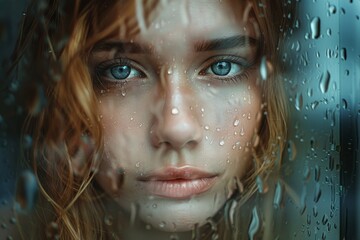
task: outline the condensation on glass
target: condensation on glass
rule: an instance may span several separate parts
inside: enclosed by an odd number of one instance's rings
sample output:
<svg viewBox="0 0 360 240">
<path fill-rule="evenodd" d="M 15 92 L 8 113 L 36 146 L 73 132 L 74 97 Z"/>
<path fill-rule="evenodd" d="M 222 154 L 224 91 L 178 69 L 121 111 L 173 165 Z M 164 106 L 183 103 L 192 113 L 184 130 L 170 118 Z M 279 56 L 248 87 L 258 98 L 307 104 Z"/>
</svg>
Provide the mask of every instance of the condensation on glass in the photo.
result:
<svg viewBox="0 0 360 240">
<path fill-rule="evenodd" d="M 342 79 L 350 79 L 358 74 L 359 69 L 348 63 L 356 58 L 359 64 L 359 49 L 352 48 L 351 41 L 346 41 L 347 37 L 351 32 L 341 35 L 343 26 L 353 23 L 359 27 L 359 13 L 353 10 L 360 4 L 350 1 L 345 4 L 341 4 L 337 1 L 299 1 L 299 7 L 292 32 L 287 41 L 282 52 L 282 61 L 289 66 L 289 70 L 283 77 L 291 114 L 288 126 L 289 133 L 281 169 L 282 177 L 276 184 L 275 192 L 272 206 L 274 210 L 274 236 L 280 239 L 339 239 L 341 228 L 345 226 L 341 223 L 341 198 L 346 190 L 341 183 L 341 176 L 342 166 L 340 156 L 341 149 L 345 147 L 340 138 L 340 111 L 353 111 L 350 106 L 358 109 L 360 103 L 356 103 L 356 97 L 341 95 L 341 90 L 345 83 Z M 36 186 L 34 177 L 30 171 L 23 171 L 17 174 L 17 193 L 12 196 L 0 195 L 0 209 L 12 209 L 0 217 L 0 236 L 12 239 L 7 233 L 9 226 L 16 224 L 12 211 L 26 212 L 32 208 L 38 190 Z M 0 182 L 14 181 L 15 168 L 7 157 L 1 161 L 1 171 Z M 251 219 L 247 235 L 252 239 L 260 229 L 261 215 L 257 206 L 251 209 Z M 5 152 L 9 156 L 15 156 L 17 147 L 10 146 L 12 152 L 5 151 L 14 140 L 5 135 L 1 141 L 1 152 Z M 55 238 L 58 230 L 55 222 L 50 222 L 45 234 L 51 238 Z M 266 185 L 259 176 L 256 180 L 259 192 L 266 194 Z M 2 184 L 1 192 L 15 192 L 10 189 L 16 184 Z M 104 219 L 106 225 L 113 225 L 113 217 L 108 214 Z M 267 71 L 260 67 L 260 76 L 266 80 Z M 170 110 L 173 115 L 179 115 L 179 110 L 175 107 Z M 25 138 L 25 144 L 31 144 L 31 137 Z M 350 21 L 345 24 L 341 19 L 348 17 Z M 237 126 L 240 122 L 235 121 L 233 126 Z M 225 145 L 224 141 L 220 141 L 219 145 Z M 171 74 L 173 70 L 169 69 L 167 73 Z M 175 233 L 170 239 L 176 239 Z M 208 126 L 203 127 L 208 130 Z M 16 204 L 11 203 L 15 200 Z M 265 57 L 262 62 L 266 61 Z"/>
</svg>

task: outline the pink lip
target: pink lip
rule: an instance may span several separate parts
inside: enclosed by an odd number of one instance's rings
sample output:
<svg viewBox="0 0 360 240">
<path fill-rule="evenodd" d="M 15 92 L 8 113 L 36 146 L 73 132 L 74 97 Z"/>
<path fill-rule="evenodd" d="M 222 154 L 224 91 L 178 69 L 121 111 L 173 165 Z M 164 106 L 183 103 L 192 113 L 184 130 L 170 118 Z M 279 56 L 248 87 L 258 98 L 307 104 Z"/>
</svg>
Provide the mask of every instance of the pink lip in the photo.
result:
<svg viewBox="0 0 360 240">
<path fill-rule="evenodd" d="M 210 189 L 213 185 L 218 175 L 216 174 L 205 172 L 194 167 L 186 166 L 182 167 L 169 167 L 161 169 L 151 172 L 143 177 L 139 177 L 138 180 L 143 183 L 147 191 L 152 195 L 168 198 L 181 199 L 185 199 L 189 198 L 194 195 L 202 193 Z"/>
</svg>

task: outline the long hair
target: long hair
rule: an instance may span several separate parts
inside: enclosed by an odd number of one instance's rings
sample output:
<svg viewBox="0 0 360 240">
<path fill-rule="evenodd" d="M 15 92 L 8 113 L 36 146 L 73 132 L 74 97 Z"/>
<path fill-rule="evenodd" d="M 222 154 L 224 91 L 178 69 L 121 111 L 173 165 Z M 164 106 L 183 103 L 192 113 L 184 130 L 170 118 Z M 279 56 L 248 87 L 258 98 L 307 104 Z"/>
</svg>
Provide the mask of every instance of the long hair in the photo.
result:
<svg viewBox="0 0 360 240">
<path fill-rule="evenodd" d="M 61 239 L 106 239 L 108 235 L 105 230 L 103 218 L 102 193 L 94 187 L 93 180 L 103 155 L 103 137 L 99 120 L 98 101 L 90 72 L 87 66 L 88 57 L 94 44 L 108 36 L 116 30 L 127 36 L 136 36 L 147 24 L 145 20 L 156 14 L 157 6 L 163 4 L 163 1 L 114 1 L 80 0 L 68 1 L 52 0 L 33 1 L 28 8 L 12 59 L 11 73 L 16 72 L 22 83 L 23 89 L 18 98 L 25 104 L 28 114 L 24 126 L 24 134 L 32 135 L 33 143 L 26 156 L 36 175 L 43 200 L 46 204 L 37 209 L 37 215 L 45 216 L 34 234 L 38 237 L 47 237 L 43 226 L 52 221 L 57 225 L 56 235 Z M 265 180 L 273 170 L 281 167 L 281 157 L 286 138 L 286 118 L 287 108 L 280 74 L 283 70 L 280 63 L 279 50 L 292 18 L 293 5 L 287 1 L 251 0 L 252 5 L 264 42 L 262 55 L 272 64 L 272 70 L 262 84 L 263 99 L 262 110 L 262 125 L 258 130 L 259 142 L 253 150 L 254 166 L 246 181 L 247 189 L 243 199 L 249 198 L 256 190 L 255 178 L 261 175 Z M 118 16 L 118 8 L 122 9 L 122 16 Z M 143 14 L 144 19 L 139 19 L 139 14 Z M 139 13 L 140 6 L 143 11 Z"/>
</svg>

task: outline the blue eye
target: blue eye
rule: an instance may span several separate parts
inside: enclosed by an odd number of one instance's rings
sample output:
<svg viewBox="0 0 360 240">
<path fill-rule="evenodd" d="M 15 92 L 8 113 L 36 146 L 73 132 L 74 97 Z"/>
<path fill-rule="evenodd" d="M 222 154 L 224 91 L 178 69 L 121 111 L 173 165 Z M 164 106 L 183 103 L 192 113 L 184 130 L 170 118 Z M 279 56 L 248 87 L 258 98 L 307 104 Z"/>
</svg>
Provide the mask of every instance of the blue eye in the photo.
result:
<svg viewBox="0 0 360 240">
<path fill-rule="evenodd" d="M 220 61 L 222 62 L 217 62 L 211 65 L 211 69 L 213 73 L 220 76 L 224 76 L 228 74 L 230 74 L 229 73 L 231 69 L 231 63 L 226 61 Z"/>
<path fill-rule="evenodd" d="M 127 78 L 130 75 L 132 68 L 126 65 L 119 65 L 117 66 L 111 67 L 110 70 L 111 75 L 116 79 L 122 80 Z"/>
<path fill-rule="evenodd" d="M 124 81 L 128 80 L 132 78 L 140 78 L 144 77 L 144 75 L 142 71 L 138 70 L 138 68 L 133 66 L 138 64 L 128 59 L 115 59 L 110 61 L 104 62 L 102 63 L 97 66 L 97 72 L 98 76 L 103 78 L 104 80 L 116 82 Z"/>
<path fill-rule="evenodd" d="M 244 70 L 244 66 L 241 64 L 230 61 L 226 61 L 222 60 L 224 61 L 219 61 L 215 62 L 206 69 L 205 72 L 206 74 L 219 76 L 221 77 L 228 76 L 232 76 L 236 75 L 240 73 Z"/>
</svg>

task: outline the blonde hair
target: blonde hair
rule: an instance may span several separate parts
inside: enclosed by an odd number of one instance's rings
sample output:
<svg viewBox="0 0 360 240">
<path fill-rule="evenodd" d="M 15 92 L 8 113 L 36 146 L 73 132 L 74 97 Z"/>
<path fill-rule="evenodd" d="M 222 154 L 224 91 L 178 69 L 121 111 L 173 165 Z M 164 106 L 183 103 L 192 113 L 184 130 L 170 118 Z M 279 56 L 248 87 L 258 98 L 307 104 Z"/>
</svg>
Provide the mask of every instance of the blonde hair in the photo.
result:
<svg viewBox="0 0 360 240">
<path fill-rule="evenodd" d="M 92 183 L 103 154 L 103 146 L 102 131 L 99 123 L 97 95 L 94 90 L 91 74 L 87 66 L 87 59 L 93 45 L 120 28 L 126 36 L 135 36 L 147 25 L 146 21 L 133 17 L 138 15 L 140 1 L 104 1 L 88 0 L 64 1 L 56 0 L 54 1 L 34 1 L 29 7 L 13 57 L 14 66 L 30 75 L 19 76 L 24 79 L 23 89 L 25 94 L 21 98 L 30 103 L 27 107 L 29 113 L 24 128 L 24 134 L 30 134 L 33 138 L 33 144 L 28 156 L 37 178 L 42 197 L 49 206 L 36 209 L 39 215 L 44 215 L 43 224 L 47 224 L 48 217 L 58 225 L 57 235 L 62 239 L 105 239 L 108 235 L 105 230 L 103 220 L 102 192 L 96 189 Z M 249 185 L 248 198 L 256 190 L 255 177 L 261 174 L 265 175 L 281 165 L 280 161 L 286 137 L 286 102 L 282 84 L 278 76 L 282 72 L 278 49 L 280 45 L 279 39 L 283 39 L 289 25 L 288 12 L 292 12 L 292 5 L 277 1 L 264 0 L 261 4 L 257 1 L 250 0 L 264 40 L 264 53 L 268 61 L 273 64 L 273 72 L 263 84 L 263 113 L 263 124 L 258 133 L 262 137 L 259 145 L 254 150 L 254 170 L 247 180 Z M 159 1 L 154 0 L 142 4 L 145 20 L 155 14 Z M 76 164 L 82 168 L 80 172 L 73 167 L 78 154 L 87 160 Z M 116 22 L 112 21 L 120 6 L 122 10 L 122 15 Z M 38 227 L 37 237 L 46 235 L 41 227 Z M 44 105 L 38 104 L 41 98 L 47 100 Z M 276 98 L 271 95 L 276 92 Z"/>
</svg>

